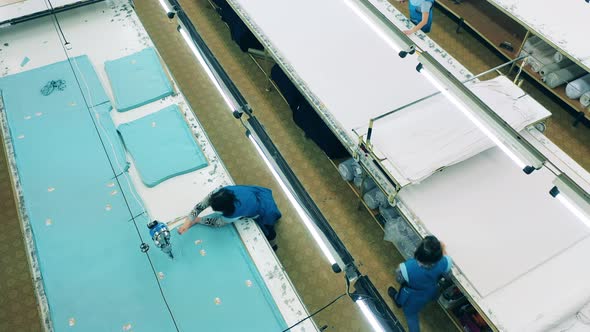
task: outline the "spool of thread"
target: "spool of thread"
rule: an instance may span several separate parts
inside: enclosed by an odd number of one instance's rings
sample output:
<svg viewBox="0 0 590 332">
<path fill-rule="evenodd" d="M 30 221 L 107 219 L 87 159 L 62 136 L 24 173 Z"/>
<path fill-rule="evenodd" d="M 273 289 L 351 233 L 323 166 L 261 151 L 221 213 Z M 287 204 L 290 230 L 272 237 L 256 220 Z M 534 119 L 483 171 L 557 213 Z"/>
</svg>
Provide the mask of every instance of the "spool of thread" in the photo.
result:
<svg viewBox="0 0 590 332">
<path fill-rule="evenodd" d="M 354 180 L 355 176 L 361 175 L 362 171 L 359 164 L 352 158 L 346 160 L 339 164 L 338 169 L 341 176 L 344 180 L 349 182 Z"/>
<path fill-rule="evenodd" d="M 558 63 L 564 60 L 564 55 L 559 52 L 555 52 L 554 56 L 553 57 L 554 61 L 557 63 Z"/>
<path fill-rule="evenodd" d="M 580 101 L 583 106 L 586 107 L 590 106 L 590 92 L 586 92 L 580 97 Z"/>
</svg>

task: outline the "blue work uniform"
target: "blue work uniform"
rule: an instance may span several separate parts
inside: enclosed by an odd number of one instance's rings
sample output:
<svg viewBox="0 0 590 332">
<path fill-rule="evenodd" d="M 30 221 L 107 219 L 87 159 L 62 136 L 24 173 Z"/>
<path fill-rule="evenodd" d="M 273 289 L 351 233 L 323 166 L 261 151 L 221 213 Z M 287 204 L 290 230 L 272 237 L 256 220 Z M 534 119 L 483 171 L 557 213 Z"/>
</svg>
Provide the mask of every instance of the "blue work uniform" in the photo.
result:
<svg viewBox="0 0 590 332">
<path fill-rule="evenodd" d="M 420 332 L 418 315 L 425 305 L 434 300 L 438 297 L 438 282 L 442 276 L 450 272 L 452 262 L 449 256 L 444 256 L 441 260 L 430 267 L 426 267 L 420 264 L 415 259 L 411 259 L 400 265 L 400 271 L 405 283 L 398 293 L 395 300 L 402 307 L 408 323 L 409 332 Z"/>
<path fill-rule="evenodd" d="M 410 18 L 411 22 L 415 24 L 415 25 L 419 24 L 422 20 L 422 15 L 425 11 L 429 13 L 429 17 L 426 25 L 425 25 L 420 29 L 424 32 L 427 33 L 431 31 L 433 15 L 433 8 L 435 0 L 409 0 L 409 6 Z"/>
<path fill-rule="evenodd" d="M 232 191 L 236 198 L 234 214 L 223 216 L 229 219 L 231 219 L 242 217 L 254 218 L 259 224 L 271 226 L 275 225 L 282 216 L 272 196 L 272 191 L 266 188 L 255 186 L 227 186 L 225 189 Z"/>
</svg>

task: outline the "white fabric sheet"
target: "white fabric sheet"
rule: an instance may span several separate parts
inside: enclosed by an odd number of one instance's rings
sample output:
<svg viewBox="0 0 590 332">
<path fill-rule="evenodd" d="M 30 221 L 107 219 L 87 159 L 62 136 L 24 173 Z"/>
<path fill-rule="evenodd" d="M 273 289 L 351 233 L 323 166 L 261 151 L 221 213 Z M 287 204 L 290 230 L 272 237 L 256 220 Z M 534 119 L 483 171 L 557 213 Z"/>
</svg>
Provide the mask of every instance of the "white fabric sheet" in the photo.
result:
<svg viewBox="0 0 590 332">
<path fill-rule="evenodd" d="M 385 164 L 388 168 L 393 168 L 411 182 L 416 183 L 422 181 L 439 169 L 452 165 L 471 157 L 493 146 L 492 142 L 470 121 L 443 96 L 438 95 L 393 114 L 375 123 L 372 142 L 382 156 L 387 157 Z M 484 81 L 469 85 L 471 90 L 475 93 L 515 129 L 519 131 L 531 124 L 550 116 L 550 113 L 504 76 L 488 81 Z"/>
<path fill-rule="evenodd" d="M 481 296 L 488 307 L 494 308 L 493 315 L 499 320 L 500 328 L 509 331 L 541 331 L 545 325 L 571 315 L 590 299 L 590 265 L 581 263 L 585 259 L 590 244 L 589 229 L 548 193 L 553 185 L 554 176 L 545 169 L 526 175 L 520 170 L 496 147 L 430 177 L 421 184 L 404 188 L 398 196 L 402 204 L 414 212 L 414 216 L 443 241 L 458 268 Z"/>
<path fill-rule="evenodd" d="M 47 10 L 49 9 L 49 5 L 48 5 L 46 0 L 22 0 L 18 2 L 12 1 L 8 1 L 8 4 L 3 6 L 0 2 L 1 9 L 0 10 L 0 22 L 2 22 Z M 83 2 L 87 0 L 52 0 L 51 3 L 53 6 L 53 8 L 58 8 L 70 4 L 78 2 Z"/>
<path fill-rule="evenodd" d="M 233 0 L 239 7 L 264 35 L 263 39 L 270 43 L 280 52 L 279 56 L 287 62 L 306 85 L 319 99 L 336 121 L 336 126 L 343 129 L 350 139 L 356 143 L 357 139 L 352 130 L 357 128 L 360 133 L 365 132 L 370 119 L 409 103 L 434 92 L 434 88 L 415 68 L 418 62 L 416 56 L 409 55 L 403 59 L 341 0 L 298 0 Z M 437 157 L 420 164 L 414 169 L 415 162 L 399 167 L 407 172 L 403 174 L 396 173 L 398 165 L 392 165 L 390 172 L 402 186 L 417 181 L 441 168 L 470 156 L 486 148 L 462 150 L 465 144 L 459 146 L 443 149 Z M 437 139 L 445 135 L 451 127 L 461 133 L 473 130 L 467 122 L 457 122 L 469 126 L 462 128 L 439 114 L 448 114 L 440 112 L 434 120 L 425 121 L 431 123 L 412 122 L 412 126 L 405 126 L 401 129 L 411 131 L 438 122 L 438 127 L 428 127 L 437 132 L 429 134 L 421 146 L 429 145 L 427 138 Z M 393 135 L 388 137 L 381 136 L 374 144 L 375 149 L 382 152 L 386 158 L 396 158 L 387 151 L 395 139 L 409 134 L 396 132 L 399 126 L 383 127 L 391 122 L 377 122 L 379 135 Z M 516 121 L 517 128 L 537 121 L 550 115 L 545 109 L 532 107 L 523 109 L 530 120 L 524 123 Z M 495 106 L 508 108 L 502 110 L 494 109 L 507 117 L 514 106 L 499 101 Z M 503 82 L 502 87 L 512 93 L 514 85 Z M 305 17 L 305 24 L 301 24 L 300 17 Z M 426 120 L 417 115 L 414 120 Z M 330 24 L 326 24 L 326 17 L 330 17 Z M 477 92 L 482 92 L 484 99 L 486 93 L 484 89 Z M 447 112 L 450 105 L 444 101 Z M 497 97 L 503 95 L 496 92 Z"/>
</svg>

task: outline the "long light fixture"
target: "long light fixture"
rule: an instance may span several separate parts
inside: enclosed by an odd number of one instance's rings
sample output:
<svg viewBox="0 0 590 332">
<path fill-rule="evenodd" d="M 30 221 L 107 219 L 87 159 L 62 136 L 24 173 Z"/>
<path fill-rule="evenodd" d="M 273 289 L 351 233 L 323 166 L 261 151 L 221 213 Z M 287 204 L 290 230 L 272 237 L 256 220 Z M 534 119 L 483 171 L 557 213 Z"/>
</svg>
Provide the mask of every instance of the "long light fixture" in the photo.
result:
<svg viewBox="0 0 590 332">
<path fill-rule="evenodd" d="M 175 14 L 171 7 L 167 2 L 166 0 L 159 0 L 159 2 L 161 6 L 167 14 L 168 18 L 172 19 L 173 18 Z"/>
<path fill-rule="evenodd" d="M 359 299 L 354 302 L 360 307 L 361 311 L 375 332 L 385 332 L 385 330 L 381 324 L 380 324 L 372 310 L 370 309 L 364 299 Z"/>
<path fill-rule="evenodd" d="M 300 205 L 281 177 L 279 175 L 271 163 L 258 143 L 249 133 L 248 137 L 251 141 L 278 183 L 281 187 L 303 221 L 306 227 L 330 263 L 333 267 L 337 266 L 337 262 L 333 255 L 320 235 L 307 214 Z M 208 76 L 217 89 L 232 112 L 236 109 L 230 98 L 223 89 L 202 55 L 197 49 L 187 31 L 179 25 L 178 30 Z"/>
<path fill-rule="evenodd" d="M 422 53 L 419 58 L 421 62 L 416 69 L 432 84 L 464 115 L 496 145 L 521 169 L 528 174 L 542 167 L 545 161 L 545 157 L 532 147 L 508 124 L 451 74 L 439 63 L 427 53 Z M 526 156 L 526 162 L 514 151 L 518 151 L 518 154 Z"/>
<path fill-rule="evenodd" d="M 308 215 L 296 199 L 293 194 L 284 181 L 280 176 L 264 152 L 259 144 L 251 134 L 247 134 L 248 137 L 272 174 L 289 200 L 304 223 L 306 227 L 330 263 L 333 267 L 337 262 L 335 258 L 316 228 L 313 225 L 313 223 Z"/>
<path fill-rule="evenodd" d="M 572 180 L 564 174 L 560 174 L 554 181 L 554 186 L 549 193 L 568 209 L 568 210 L 588 227 L 590 228 L 590 197 L 588 193 L 581 188 Z"/>
<path fill-rule="evenodd" d="M 206 72 L 211 81 L 214 85 L 221 95 L 225 102 L 232 112 L 237 109 L 231 99 L 226 92 L 221 86 L 217 78 L 212 71 L 205 60 L 203 56 L 196 47 L 192 39 L 188 33 L 183 27 L 179 26 L 178 30 L 185 41 L 195 56 L 205 72 Z"/>
<path fill-rule="evenodd" d="M 376 18 L 380 19 L 382 23 L 389 27 L 389 31 L 394 34 L 388 35 L 382 28 L 377 25 L 373 18 L 369 17 L 369 15 L 353 2 L 359 2 L 352 0 L 343 0 L 346 5 L 366 24 L 367 24 L 374 33 L 378 36 L 392 49 L 402 57 L 404 57 L 409 52 L 413 52 L 414 48 L 412 41 L 388 19 L 383 16 L 371 3 L 363 0 L 360 1 L 366 9 L 371 11 Z M 404 45 L 406 48 L 404 51 L 400 45 Z"/>
</svg>

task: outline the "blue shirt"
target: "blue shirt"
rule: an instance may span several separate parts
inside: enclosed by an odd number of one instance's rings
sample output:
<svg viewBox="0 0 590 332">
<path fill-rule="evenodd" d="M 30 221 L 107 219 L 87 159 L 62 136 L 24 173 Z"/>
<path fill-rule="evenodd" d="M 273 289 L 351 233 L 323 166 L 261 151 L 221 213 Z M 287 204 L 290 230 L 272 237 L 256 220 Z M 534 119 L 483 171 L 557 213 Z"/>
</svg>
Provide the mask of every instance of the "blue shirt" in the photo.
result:
<svg viewBox="0 0 590 332">
<path fill-rule="evenodd" d="M 417 7 L 420 11 L 422 13 L 429 12 L 432 7 L 433 3 L 431 1 L 421 0 L 410 0 L 411 5 Z"/>
</svg>

